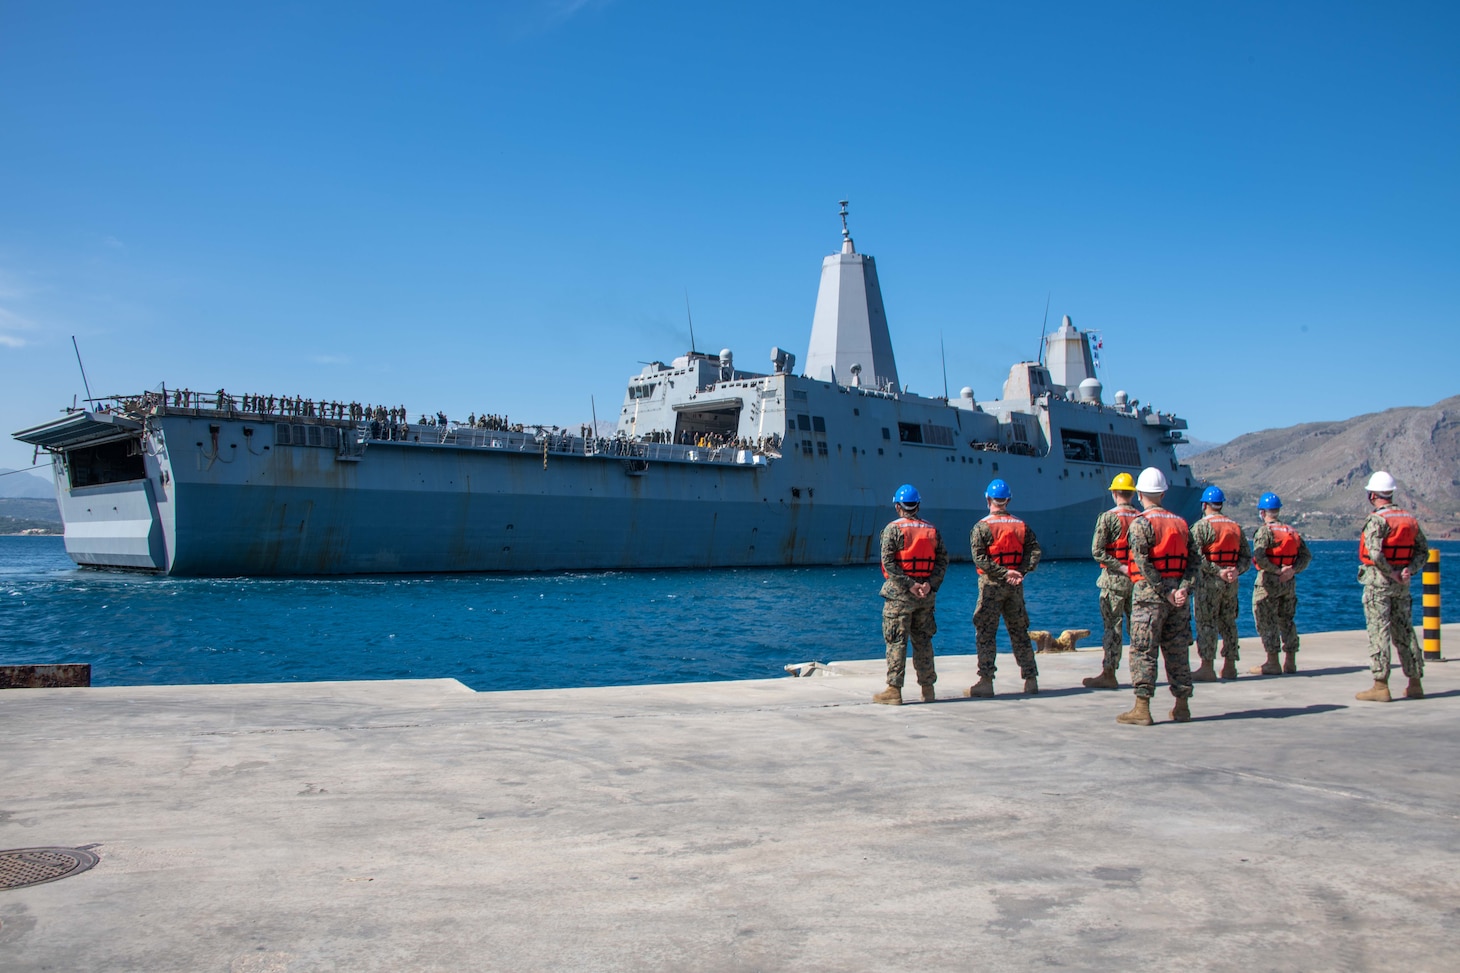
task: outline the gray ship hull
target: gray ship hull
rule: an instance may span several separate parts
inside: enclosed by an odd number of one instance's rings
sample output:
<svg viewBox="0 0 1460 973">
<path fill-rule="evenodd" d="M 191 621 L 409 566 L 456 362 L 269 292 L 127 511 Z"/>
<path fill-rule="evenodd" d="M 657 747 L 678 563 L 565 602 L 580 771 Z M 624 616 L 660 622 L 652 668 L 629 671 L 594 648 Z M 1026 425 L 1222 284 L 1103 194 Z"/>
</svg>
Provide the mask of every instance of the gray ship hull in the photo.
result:
<svg viewBox="0 0 1460 973">
<path fill-rule="evenodd" d="M 305 446 L 257 445 L 276 425 L 266 418 L 217 414 L 152 416 L 140 447 L 144 477 L 73 489 L 66 449 L 53 454 L 68 551 L 78 564 L 197 576 L 239 576 L 585 570 L 875 564 L 881 529 L 890 518 L 889 493 L 902 480 L 917 481 L 927 500 L 922 514 L 943 529 L 953 559 L 968 559 L 967 533 L 985 513 L 982 491 L 992 474 L 1006 479 L 1016 492 L 1015 511 L 1030 523 L 1049 558 L 1085 558 L 1095 517 L 1109 505 L 1103 488 L 1120 468 L 1094 463 L 1074 474 L 1084 488 L 1074 497 L 1063 472 L 1039 457 L 907 446 L 881 456 L 784 455 L 776 459 L 739 450 L 699 450 L 673 446 L 644 447 L 641 457 L 592 452 L 590 443 L 575 437 L 545 451 L 527 434 L 472 438 L 468 444 L 365 441 L 358 451 Z M 1175 485 L 1167 503 L 1188 514 L 1196 508 L 1196 487 Z M 216 455 L 209 436 L 218 427 Z"/>
</svg>

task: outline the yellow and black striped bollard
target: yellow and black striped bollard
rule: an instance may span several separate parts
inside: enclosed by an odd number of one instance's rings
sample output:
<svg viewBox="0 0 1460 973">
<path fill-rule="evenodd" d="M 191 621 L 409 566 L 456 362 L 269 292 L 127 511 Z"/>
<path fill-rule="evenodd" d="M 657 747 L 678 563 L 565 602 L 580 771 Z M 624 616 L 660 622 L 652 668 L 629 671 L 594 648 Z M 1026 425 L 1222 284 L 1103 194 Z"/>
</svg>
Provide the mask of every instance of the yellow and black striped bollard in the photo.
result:
<svg viewBox="0 0 1460 973">
<path fill-rule="evenodd" d="M 1440 577 L 1440 552 L 1433 548 L 1428 551 L 1428 560 L 1422 575 L 1423 651 L 1425 660 L 1438 660 L 1442 658 L 1440 626 L 1441 622 Z"/>
</svg>

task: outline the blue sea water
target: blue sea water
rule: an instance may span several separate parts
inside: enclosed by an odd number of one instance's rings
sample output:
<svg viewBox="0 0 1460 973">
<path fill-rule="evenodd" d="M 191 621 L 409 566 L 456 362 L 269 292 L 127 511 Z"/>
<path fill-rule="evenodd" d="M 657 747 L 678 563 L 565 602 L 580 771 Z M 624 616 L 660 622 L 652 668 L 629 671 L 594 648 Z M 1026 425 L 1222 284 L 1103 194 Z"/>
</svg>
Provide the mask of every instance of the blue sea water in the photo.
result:
<svg viewBox="0 0 1460 973">
<path fill-rule="evenodd" d="M 0 664 L 91 663 L 94 685 L 128 685 L 453 677 L 478 690 L 549 688 L 779 677 L 788 663 L 882 657 L 878 567 L 831 568 L 279 579 L 180 579 L 79 569 L 68 559 L 59 537 L 0 537 Z M 1353 541 L 1314 542 L 1315 564 L 1300 578 L 1299 628 L 1307 632 L 1363 628 Z M 1029 578 L 1026 597 L 1034 628 L 1089 628 L 1097 645 L 1101 627 L 1092 561 L 1046 562 Z M 936 652 L 961 655 L 974 652 L 971 616 L 977 598 L 977 574 L 970 564 L 954 564 L 939 596 Z M 1460 542 L 1443 541 L 1442 620 L 1460 621 Z M 1244 575 L 1240 630 L 1247 659 L 1261 658 L 1249 608 L 1252 572 Z M 1415 624 L 1420 622 L 1419 580 L 1415 581 Z"/>
</svg>

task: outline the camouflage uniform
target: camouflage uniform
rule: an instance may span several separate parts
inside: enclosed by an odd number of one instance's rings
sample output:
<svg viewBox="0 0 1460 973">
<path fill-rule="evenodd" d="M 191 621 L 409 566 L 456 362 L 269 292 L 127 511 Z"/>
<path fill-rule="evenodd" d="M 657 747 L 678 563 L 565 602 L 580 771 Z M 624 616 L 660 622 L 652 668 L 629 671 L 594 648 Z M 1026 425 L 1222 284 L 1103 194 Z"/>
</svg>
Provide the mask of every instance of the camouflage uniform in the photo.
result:
<svg viewBox="0 0 1460 973">
<path fill-rule="evenodd" d="M 1389 532 L 1389 525 L 1375 510 L 1365 522 L 1360 541 L 1376 564 L 1360 566 L 1358 579 L 1363 586 L 1362 600 L 1371 650 L 1371 667 L 1375 681 L 1388 682 L 1391 664 L 1391 643 L 1398 652 L 1403 673 L 1410 678 L 1421 678 L 1423 674 L 1423 652 L 1417 649 L 1412 620 L 1412 597 L 1409 583 L 1401 579 L 1399 571 L 1408 566 L 1413 576 L 1421 573 L 1428 556 L 1427 538 L 1417 524 L 1414 553 L 1407 564 L 1392 565 L 1381 554 L 1383 541 Z M 1387 509 L 1400 510 L 1397 506 L 1390 504 Z"/>
<path fill-rule="evenodd" d="M 1253 541 L 1253 561 L 1259 571 L 1255 579 L 1252 603 L 1254 619 L 1265 652 L 1271 654 L 1281 652 L 1298 652 L 1299 636 L 1295 623 L 1295 614 L 1297 605 L 1296 576 L 1308 567 L 1313 557 L 1306 543 L 1299 535 L 1298 549 L 1294 563 L 1294 577 L 1284 581 L 1279 577 L 1280 568 L 1267 557 L 1266 552 L 1274 543 L 1274 536 L 1266 522 L 1256 530 Z"/>
<path fill-rule="evenodd" d="M 1150 522 L 1143 517 L 1133 522 L 1128 532 L 1133 563 L 1139 575 L 1134 582 L 1129 666 L 1135 695 L 1148 700 L 1154 695 L 1159 653 L 1164 657 L 1168 683 L 1173 696 L 1188 698 L 1193 695 L 1193 684 L 1189 661 L 1189 649 L 1192 641 L 1189 606 L 1175 607 L 1164 596 L 1177 589 L 1189 591 L 1195 579 L 1199 554 L 1192 543 L 1189 531 L 1186 571 L 1180 579 L 1163 579 L 1150 558 L 1150 549 L 1154 539 Z"/>
<path fill-rule="evenodd" d="M 1217 639 L 1220 634 L 1223 658 L 1236 662 L 1240 657 L 1237 625 L 1239 585 L 1236 581 L 1229 583 L 1220 578 L 1221 566 L 1208 559 L 1203 550 L 1217 538 L 1209 517 L 1204 517 L 1191 524 L 1190 533 L 1194 548 L 1200 555 L 1195 591 L 1194 613 L 1198 654 L 1203 664 L 1214 662 L 1217 654 Z M 1252 554 L 1245 535 L 1239 533 L 1239 546 L 1236 567 L 1239 576 L 1252 564 Z"/>
<path fill-rule="evenodd" d="M 1100 514 L 1092 540 L 1091 555 L 1103 567 L 1097 583 L 1100 590 L 1100 609 L 1104 625 L 1103 646 L 1103 669 L 1112 672 L 1118 669 L 1122 653 L 1122 620 L 1128 635 L 1130 628 L 1133 583 L 1125 572 L 1123 563 L 1106 551 L 1119 538 L 1123 522 L 1113 509 Z M 1139 513 L 1133 505 L 1121 504 L 1133 511 Z"/>
<path fill-rule="evenodd" d="M 988 550 L 993 538 L 992 530 L 983 520 L 973 527 L 970 536 L 972 559 L 979 571 L 979 596 L 973 619 L 976 636 L 979 677 L 992 679 L 996 671 L 996 639 L 999 620 L 1003 618 L 1022 677 L 1026 679 L 1037 678 L 1038 672 L 1034 652 L 1028 635 L 1029 625 L 1022 585 L 1010 585 L 1005 579 L 1008 571 L 995 561 Z M 1026 576 L 1036 568 L 1042 554 L 1034 533 L 1026 524 L 1023 558 L 1018 570 Z"/>
<path fill-rule="evenodd" d="M 895 520 L 885 527 L 881 536 L 881 561 L 886 577 L 880 592 L 884 599 L 883 616 L 883 632 L 886 645 L 887 685 L 899 689 L 904 685 L 907 643 L 910 638 L 913 648 L 913 661 L 919 686 L 933 686 L 936 682 L 932 637 L 936 633 L 935 610 L 936 594 L 945 577 L 948 557 L 940 532 L 936 536 L 935 559 L 930 576 L 926 580 L 932 589 L 925 598 L 918 599 L 908 590 L 916 580 L 906 574 L 896 555 L 903 549 L 904 537 Z"/>
</svg>

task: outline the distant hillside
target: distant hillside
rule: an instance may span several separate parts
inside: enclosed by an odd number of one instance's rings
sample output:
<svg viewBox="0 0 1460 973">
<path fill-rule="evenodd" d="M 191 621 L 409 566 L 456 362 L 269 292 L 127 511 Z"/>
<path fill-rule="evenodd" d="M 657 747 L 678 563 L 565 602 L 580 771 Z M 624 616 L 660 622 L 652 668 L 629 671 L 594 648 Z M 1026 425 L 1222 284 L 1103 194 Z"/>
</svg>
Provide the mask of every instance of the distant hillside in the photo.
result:
<svg viewBox="0 0 1460 973">
<path fill-rule="evenodd" d="M 1397 501 L 1420 517 L 1429 538 L 1460 538 L 1460 395 L 1427 407 L 1397 408 L 1334 422 L 1313 423 L 1251 433 L 1191 457 L 1190 464 L 1198 476 L 1221 487 L 1228 498 L 1227 512 L 1246 524 L 1256 524 L 1255 501 L 1261 493 L 1272 490 L 1282 497 L 1288 519 L 1314 539 L 1355 537 L 1368 508 L 1363 487 L 1373 470 L 1390 471 L 1400 486 Z"/>
<path fill-rule="evenodd" d="M 1188 462 L 1192 457 L 1219 447 L 1223 443 L 1190 438 L 1174 447 L 1177 457 L 1184 462 Z"/>
<path fill-rule="evenodd" d="M 57 502 L 52 499 L 0 498 L 0 534 L 16 534 L 26 531 L 42 531 L 50 533 L 62 533 L 62 523 Z"/>
<path fill-rule="evenodd" d="M 49 499 L 55 497 L 55 488 L 49 477 L 49 467 L 42 467 L 43 472 L 16 471 L 0 468 L 0 498 L 18 498 Z"/>
</svg>

